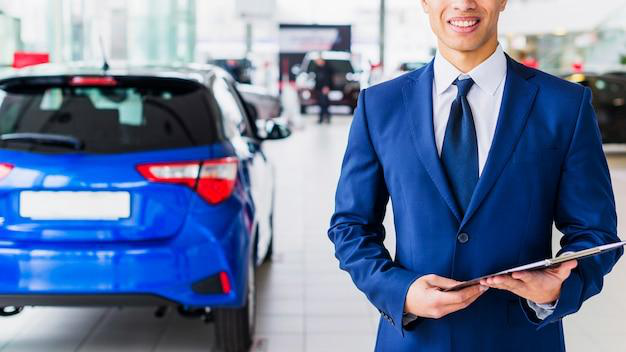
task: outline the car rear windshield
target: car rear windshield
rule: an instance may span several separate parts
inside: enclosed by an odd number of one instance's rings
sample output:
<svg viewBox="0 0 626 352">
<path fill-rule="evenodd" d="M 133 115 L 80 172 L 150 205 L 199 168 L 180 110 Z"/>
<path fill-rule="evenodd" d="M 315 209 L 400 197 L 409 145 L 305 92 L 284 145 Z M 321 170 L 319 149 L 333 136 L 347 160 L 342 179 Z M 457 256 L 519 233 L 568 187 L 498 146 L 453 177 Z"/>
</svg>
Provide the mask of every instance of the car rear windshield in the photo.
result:
<svg viewBox="0 0 626 352">
<path fill-rule="evenodd" d="M 199 83 L 182 79 L 139 77 L 88 78 L 76 81 L 76 77 L 40 78 L 6 81 L 0 88 L 0 148 L 52 153 L 69 153 L 74 149 L 81 152 L 106 154 L 180 148 L 214 143 L 218 138 L 219 129 L 216 106 L 208 91 Z M 64 138 L 80 142 L 80 149 L 58 143 L 47 143 L 49 137 Z"/>
<path fill-rule="evenodd" d="M 354 69 L 350 61 L 346 60 L 324 60 L 329 66 L 332 72 L 337 73 L 354 73 Z M 310 61 L 308 67 L 308 72 L 314 72 L 316 69 L 316 65 L 315 61 Z"/>
</svg>

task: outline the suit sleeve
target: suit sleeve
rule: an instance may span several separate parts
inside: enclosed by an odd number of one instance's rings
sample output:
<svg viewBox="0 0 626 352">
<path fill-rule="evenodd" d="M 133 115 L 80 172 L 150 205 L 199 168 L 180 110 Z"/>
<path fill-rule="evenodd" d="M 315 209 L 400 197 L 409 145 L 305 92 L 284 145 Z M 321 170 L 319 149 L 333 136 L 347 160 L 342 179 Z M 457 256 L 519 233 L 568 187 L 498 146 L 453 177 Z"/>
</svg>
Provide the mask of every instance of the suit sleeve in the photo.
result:
<svg viewBox="0 0 626 352">
<path fill-rule="evenodd" d="M 335 212 L 332 217 L 328 236 L 335 246 L 335 253 L 341 268 L 349 273 L 355 284 L 381 313 L 400 333 L 404 333 L 402 321 L 405 298 L 409 287 L 419 275 L 403 268 L 393 261 L 383 243 L 385 236 L 385 230 L 382 224 L 389 195 L 384 179 L 382 167 L 376 153 L 369 133 L 366 112 L 366 90 L 360 95 L 351 128 L 335 199 Z"/>
<path fill-rule="evenodd" d="M 578 118 L 562 168 L 560 183 L 555 208 L 555 225 L 563 235 L 561 242 L 561 249 L 558 254 L 568 251 L 574 251 L 619 241 L 617 234 L 617 220 L 614 197 L 607 163 L 603 150 L 598 125 L 591 103 L 591 91 L 585 87 L 583 94 Z M 573 270 L 569 278 L 564 281 L 558 303 L 553 313 L 540 323 L 538 328 L 545 326 L 579 310 L 584 301 L 600 292 L 603 285 L 603 278 L 612 268 L 623 253 L 621 249 L 579 261 L 577 268 Z"/>
</svg>

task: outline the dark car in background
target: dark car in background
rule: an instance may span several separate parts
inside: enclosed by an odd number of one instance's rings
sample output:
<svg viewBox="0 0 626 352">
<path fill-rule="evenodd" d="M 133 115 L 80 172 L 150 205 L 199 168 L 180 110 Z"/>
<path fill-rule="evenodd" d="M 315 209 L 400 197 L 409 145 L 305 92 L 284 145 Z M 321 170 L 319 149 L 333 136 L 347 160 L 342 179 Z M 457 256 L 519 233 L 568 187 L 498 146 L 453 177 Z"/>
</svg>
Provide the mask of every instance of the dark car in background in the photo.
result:
<svg viewBox="0 0 626 352">
<path fill-rule="evenodd" d="M 609 71 L 611 72 L 606 72 L 607 75 L 611 75 L 615 76 L 626 77 L 626 71 Z"/>
<path fill-rule="evenodd" d="M 346 106 L 350 109 L 350 113 L 353 113 L 356 107 L 359 93 L 361 89 L 360 74 L 355 68 L 352 62 L 351 54 L 347 52 L 329 51 L 323 51 L 321 52 L 310 52 L 306 54 L 301 65 L 294 67 L 293 73 L 296 74 L 296 87 L 301 108 L 301 113 L 306 113 L 308 107 L 318 105 L 318 96 L 314 89 L 315 85 L 315 75 L 316 65 L 315 60 L 321 56 L 329 66 L 333 74 L 331 79 L 332 83 L 328 97 L 330 101 L 330 105 L 341 106 Z"/>
<path fill-rule="evenodd" d="M 575 73 L 573 74 L 564 75 L 564 78 L 570 81 L 575 82 L 590 88 L 592 92 L 593 104 L 602 136 L 603 143 L 608 144 L 622 144 L 626 143 L 626 75 L 614 73 L 603 74 L 589 73 Z"/>
<path fill-rule="evenodd" d="M 290 131 L 277 121 L 267 120 L 266 129 L 248 113 L 232 78 L 218 67 L 198 69 L 183 67 L 119 67 L 103 71 L 100 67 L 42 65 L 13 72 L 0 79 L 0 234 L 0 316 L 18 314 L 24 306 L 80 306 L 97 305 L 134 306 L 177 307 L 180 314 L 214 319 L 218 346 L 228 352 L 248 351 L 254 333 L 256 309 L 255 268 L 272 255 L 274 199 L 274 170 L 263 151 L 262 140 L 286 138 Z"/>
<path fill-rule="evenodd" d="M 251 61 L 247 58 L 225 58 L 221 59 L 213 59 L 207 60 L 208 64 L 220 67 L 226 71 L 238 82 L 248 84 L 252 84 L 252 77 L 254 69 L 254 66 Z"/>
<path fill-rule="evenodd" d="M 408 72 L 413 71 L 427 65 L 430 62 L 426 61 L 408 61 L 406 62 L 402 62 L 399 66 L 398 71 L 400 71 L 404 73 Z"/>
<path fill-rule="evenodd" d="M 282 114 L 282 106 L 280 97 L 269 92 L 269 90 L 263 87 L 249 84 L 237 83 L 236 85 L 237 89 L 248 106 L 253 118 L 258 119 L 266 120 L 278 117 Z"/>
<path fill-rule="evenodd" d="M 430 59 L 426 60 L 406 61 L 400 63 L 397 67 L 386 79 L 392 79 L 397 77 L 401 75 L 420 68 L 426 65 L 430 62 Z"/>
<path fill-rule="evenodd" d="M 237 89 L 248 106 L 250 111 L 253 115 L 253 117 L 265 120 L 281 116 L 282 111 L 282 105 L 279 97 L 275 94 L 270 93 L 268 89 L 258 85 L 252 84 L 252 77 L 255 67 L 250 59 L 246 58 L 241 58 L 237 59 L 211 59 L 207 61 L 208 67 L 217 66 L 228 72 L 236 82 Z M 203 69 L 204 65 L 193 65 L 194 68 Z"/>
</svg>

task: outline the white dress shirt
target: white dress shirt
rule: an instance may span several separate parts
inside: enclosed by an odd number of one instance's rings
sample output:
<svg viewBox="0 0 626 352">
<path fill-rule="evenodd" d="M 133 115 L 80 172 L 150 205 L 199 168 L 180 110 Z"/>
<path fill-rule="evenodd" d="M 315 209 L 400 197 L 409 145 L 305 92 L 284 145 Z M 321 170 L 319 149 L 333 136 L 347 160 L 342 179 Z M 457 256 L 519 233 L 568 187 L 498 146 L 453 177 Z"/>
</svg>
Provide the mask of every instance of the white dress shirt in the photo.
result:
<svg viewBox="0 0 626 352">
<path fill-rule="evenodd" d="M 434 74 L 432 99 L 433 103 L 433 122 L 436 146 L 440 156 L 441 154 L 452 102 L 457 98 L 457 87 L 452 84 L 456 79 L 473 79 L 474 83 L 467 95 L 467 99 L 473 115 L 478 147 L 479 175 L 482 174 L 494 136 L 502 101 L 507 71 L 507 60 L 502 49 L 499 44 L 494 53 L 486 60 L 466 74 L 462 72 L 443 57 L 438 50 L 434 60 Z M 535 312 L 538 318 L 542 320 L 554 312 L 556 304 L 537 304 L 527 300 L 529 305 Z"/>
<path fill-rule="evenodd" d="M 501 105 L 507 71 L 507 61 L 502 49 L 499 45 L 495 52 L 486 60 L 465 75 L 437 52 L 434 61 L 433 100 L 433 121 L 437 151 L 441 154 L 451 106 L 457 95 L 457 87 L 452 84 L 457 78 L 461 79 L 472 78 L 474 83 L 467 95 L 467 99 L 471 108 L 476 131 L 479 159 L 479 175 L 482 173 L 493 139 Z"/>
</svg>

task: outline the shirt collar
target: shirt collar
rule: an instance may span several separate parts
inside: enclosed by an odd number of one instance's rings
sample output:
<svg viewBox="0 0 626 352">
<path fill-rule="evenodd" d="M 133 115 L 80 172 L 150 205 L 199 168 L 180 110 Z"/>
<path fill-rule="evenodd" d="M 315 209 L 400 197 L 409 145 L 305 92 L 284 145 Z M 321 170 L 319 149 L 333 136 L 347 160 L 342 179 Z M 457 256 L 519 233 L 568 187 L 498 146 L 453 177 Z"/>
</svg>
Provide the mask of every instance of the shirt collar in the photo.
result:
<svg viewBox="0 0 626 352">
<path fill-rule="evenodd" d="M 472 78 L 477 86 L 482 90 L 491 95 L 495 95 L 496 91 L 505 78 L 507 70 L 507 64 L 505 55 L 500 45 L 498 45 L 494 53 L 479 65 L 466 74 Z M 442 56 L 438 50 L 434 62 L 434 76 L 436 92 L 440 95 L 449 88 L 456 79 L 464 74 Z"/>
</svg>

